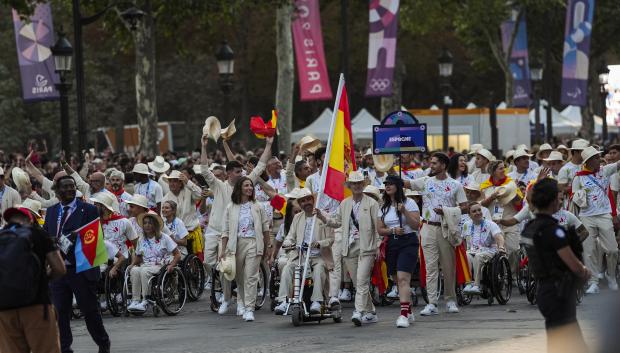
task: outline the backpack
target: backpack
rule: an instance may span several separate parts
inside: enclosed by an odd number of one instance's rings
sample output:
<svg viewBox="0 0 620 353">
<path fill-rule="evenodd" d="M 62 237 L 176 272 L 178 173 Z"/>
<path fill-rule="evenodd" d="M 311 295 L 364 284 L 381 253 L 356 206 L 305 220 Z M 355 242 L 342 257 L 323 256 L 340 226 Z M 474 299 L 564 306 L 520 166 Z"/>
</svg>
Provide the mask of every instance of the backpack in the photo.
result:
<svg viewBox="0 0 620 353">
<path fill-rule="evenodd" d="M 4 310 L 24 307 L 33 304 L 36 300 L 39 293 L 40 282 L 43 270 L 41 261 L 37 255 L 33 252 L 33 243 L 31 239 L 31 229 L 28 227 L 15 227 L 17 228 L 4 229 L 0 231 L 0 310 Z"/>
</svg>

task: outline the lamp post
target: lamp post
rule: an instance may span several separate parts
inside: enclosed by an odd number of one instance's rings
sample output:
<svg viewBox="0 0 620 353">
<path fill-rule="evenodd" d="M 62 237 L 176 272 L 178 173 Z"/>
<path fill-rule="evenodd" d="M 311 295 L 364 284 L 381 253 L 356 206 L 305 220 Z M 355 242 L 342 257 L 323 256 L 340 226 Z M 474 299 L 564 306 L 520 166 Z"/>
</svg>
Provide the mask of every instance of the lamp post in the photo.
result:
<svg viewBox="0 0 620 353">
<path fill-rule="evenodd" d="M 234 73 L 234 53 L 226 40 L 224 40 L 215 55 L 217 61 L 217 65 L 219 76 L 219 82 L 220 88 L 224 96 L 225 102 L 224 100 L 226 118 L 226 122 L 230 122 L 230 96 L 233 86 L 233 82 L 232 78 Z"/>
<path fill-rule="evenodd" d="M 442 136 L 443 144 L 442 149 L 447 153 L 449 146 L 448 142 L 449 136 L 449 108 L 452 103 L 452 101 L 449 95 L 450 91 L 450 82 L 449 82 L 453 69 L 453 55 L 445 48 L 443 48 L 442 52 L 438 59 L 439 74 L 441 82 L 440 85 L 443 99 L 442 100 Z"/>
<path fill-rule="evenodd" d="M 540 114 L 540 95 L 538 91 L 540 82 L 543 76 L 543 68 L 541 64 L 534 60 L 530 67 L 530 77 L 533 84 L 533 89 L 535 116 L 535 121 L 534 144 L 542 144 L 542 134 Z M 547 124 L 549 124 L 549 116 L 547 119 Z M 552 136 L 548 136 L 549 139 Z"/>
<path fill-rule="evenodd" d="M 607 87 L 609 76 L 609 70 L 606 64 L 603 62 L 599 70 L 598 81 L 599 79 L 601 102 L 601 107 L 602 129 L 602 142 L 606 144 L 608 137 L 607 112 L 606 101 L 608 94 Z"/>
<path fill-rule="evenodd" d="M 51 49 L 54 60 L 55 68 L 55 72 L 60 76 L 60 82 L 55 84 L 56 89 L 59 91 L 60 95 L 61 129 L 61 142 L 62 150 L 68 155 L 70 151 L 69 114 L 68 109 L 68 98 L 67 93 L 71 86 L 71 83 L 67 81 L 67 75 L 71 70 L 73 54 L 73 48 L 63 32 L 59 32 L 57 41 Z"/>
</svg>

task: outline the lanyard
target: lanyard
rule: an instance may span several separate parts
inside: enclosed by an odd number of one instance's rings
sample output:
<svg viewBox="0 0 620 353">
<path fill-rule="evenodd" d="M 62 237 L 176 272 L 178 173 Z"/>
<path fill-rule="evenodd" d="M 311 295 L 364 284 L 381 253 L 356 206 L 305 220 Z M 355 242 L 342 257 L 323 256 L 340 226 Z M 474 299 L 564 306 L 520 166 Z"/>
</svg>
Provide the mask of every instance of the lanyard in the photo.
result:
<svg viewBox="0 0 620 353">
<path fill-rule="evenodd" d="M 149 180 L 151 179 L 147 180 L 146 185 L 146 191 L 144 196 L 148 199 L 149 197 L 150 184 L 151 180 Z"/>
<path fill-rule="evenodd" d="M 587 175 L 588 178 L 594 183 L 602 190 L 604 194 L 608 191 L 607 190 L 603 188 L 603 186 L 591 175 Z"/>
</svg>

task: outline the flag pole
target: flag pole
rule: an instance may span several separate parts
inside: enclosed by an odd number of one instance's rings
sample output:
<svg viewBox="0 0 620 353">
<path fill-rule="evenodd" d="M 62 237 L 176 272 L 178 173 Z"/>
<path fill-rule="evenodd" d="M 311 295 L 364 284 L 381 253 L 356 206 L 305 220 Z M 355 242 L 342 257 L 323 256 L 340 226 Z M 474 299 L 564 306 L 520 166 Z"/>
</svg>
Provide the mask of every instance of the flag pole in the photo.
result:
<svg viewBox="0 0 620 353">
<path fill-rule="evenodd" d="M 344 74 L 340 74 L 338 87 L 329 131 L 328 143 L 326 149 L 325 157 L 323 160 L 321 171 L 319 192 L 316 198 L 314 208 L 317 208 L 324 194 L 324 190 L 329 162 L 328 158 L 330 157 L 332 148 L 334 133 L 338 111 L 338 109 L 345 81 Z M 304 265 L 303 275 L 302 275 L 298 301 L 301 303 L 303 302 L 303 296 L 305 279 L 307 275 L 310 255 L 311 245 L 314 241 L 314 231 L 317 217 L 315 214 L 312 219 L 311 228 L 311 240 L 309 245 L 308 243 L 308 249 L 305 260 Z"/>
</svg>

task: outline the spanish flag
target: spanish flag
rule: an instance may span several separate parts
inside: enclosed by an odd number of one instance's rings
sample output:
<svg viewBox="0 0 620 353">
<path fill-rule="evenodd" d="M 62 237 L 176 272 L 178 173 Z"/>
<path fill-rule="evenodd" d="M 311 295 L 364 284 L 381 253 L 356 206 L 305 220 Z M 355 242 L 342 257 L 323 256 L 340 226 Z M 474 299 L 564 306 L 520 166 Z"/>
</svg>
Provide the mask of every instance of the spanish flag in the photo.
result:
<svg viewBox="0 0 620 353">
<path fill-rule="evenodd" d="M 324 193 L 337 201 L 341 201 L 346 197 L 344 186 L 348 172 L 356 170 L 355 158 L 353 146 L 353 140 L 347 93 L 342 74 L 339 85 L 339 94 L 336 102 L 337 110 L 335 109 L 332 123 L 331 132 L 328 142 L 327 154 L 325 161 L 328 163 L 325 177 Z"/>
<path fill-rule="evenodd" d="M 279 212 L 283 215 L 287 214 L 286 213 L 287 199 L 282 196 L 278 194 L 275 194 L 273 198 L 270 200 L 270 204 L 275 210 Z"/>
<path fill-rule="evenodd" d="M 77 237 L 75 247 L 76 273 L 82 272 L 105 263 L 107 263 L 108 257 L 107 251 L 104 242 L 104 236 L 99 218 L 97 218 L 74 232 L 77 233 Z"/>
<path fill-rule="evenodd" d="M 277 126 L 277 111 L 272 109 L 272 117 L 269 122 L 265 123 L 262 117 L 258 116 L 254 116 L 250 118 L 250 128 L 257 138 L 261 139 L 265 139 L 267 137 L 271 137 L 275 135 Z"/>
</svg>

